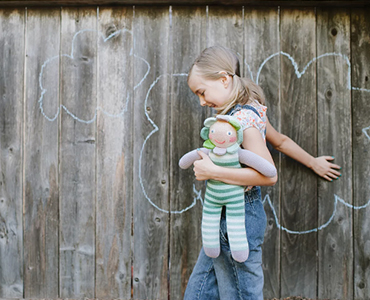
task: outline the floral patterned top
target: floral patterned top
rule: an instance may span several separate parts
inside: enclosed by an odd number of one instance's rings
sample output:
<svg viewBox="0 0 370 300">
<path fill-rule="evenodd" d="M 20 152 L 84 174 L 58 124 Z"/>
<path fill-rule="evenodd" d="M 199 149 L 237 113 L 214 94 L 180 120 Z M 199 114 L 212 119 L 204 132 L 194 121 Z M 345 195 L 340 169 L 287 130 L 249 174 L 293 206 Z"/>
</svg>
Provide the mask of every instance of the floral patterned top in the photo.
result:
<svg viewBox="0 0 370 300">
<path fill-rule="evenodd" d="M 259 116 L 251 109 L 247 109 L 237 105 L 235 108 L 236 112 L 233 113 L 233 116 L 236 117 L 241 124 L 243 129 L 244 130 L 251 127 L 254 127 L 259 130 L 264 140 L 266 140 L 266 121 L 267 123 L 266 115 L 267 107 L 261 104 L 256 100 L 248 104 L 249 105 L 256 109 L 259 114 Z"/>
<path fill-rule="evenodd" d="M 267 107 L 263 105 L 256 100 L 253 102 L 247 104 L 254 108 L 256 112 L 252 109 L 248 108 L 244 108 L 239 104 L 235 106 L 231 114 L 238 119 L 242 126 L 242 130 L 253 127 L 259 130 L 265 142 L 266 140 L 266 124 L 267 120 L 266 115 Z M 251 190 L 254 186 L 246 186 L 245 192 Z"/>
</svg>

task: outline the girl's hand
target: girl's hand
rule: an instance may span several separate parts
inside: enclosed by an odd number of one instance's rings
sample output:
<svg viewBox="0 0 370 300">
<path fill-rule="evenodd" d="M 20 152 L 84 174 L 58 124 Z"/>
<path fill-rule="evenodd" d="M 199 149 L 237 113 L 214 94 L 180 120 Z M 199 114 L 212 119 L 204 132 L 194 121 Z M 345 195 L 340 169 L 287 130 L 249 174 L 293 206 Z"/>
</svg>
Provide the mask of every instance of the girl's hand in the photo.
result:
<svg viewBox="0 0 370 300">
<path fill-rule="evenodd" d="M 328 162 L 335 159 L 331 156 L 321 156 L 313 159 L 311 167 L 312 170 L 320 176 L 324 178 L 329 181 L 331 181 L 334 179 L 338 179 L 341 175 L 342 174 L 334 169 L 341 169 L 341 166 Z"/>
<path fill-rule="evenodd" d="M 201 157 L 201 159 L 194 162 L 194 168 L 193 168 L 196 179 L 196 180 L 201 181 L 205 180 L 212 179 L 212 177 L 217 168 L 217 167 L 211 160 L 208 155 L 201 151 L 198 151 L 198 153 Z"/>
</svg>

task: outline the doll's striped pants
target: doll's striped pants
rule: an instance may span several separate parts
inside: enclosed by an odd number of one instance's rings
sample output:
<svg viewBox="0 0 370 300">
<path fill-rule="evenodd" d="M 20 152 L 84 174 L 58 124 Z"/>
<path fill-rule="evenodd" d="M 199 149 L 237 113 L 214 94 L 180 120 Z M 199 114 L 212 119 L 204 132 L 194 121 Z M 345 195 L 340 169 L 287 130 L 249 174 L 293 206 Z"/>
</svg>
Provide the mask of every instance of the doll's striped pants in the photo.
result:
<svg viewBox="0 0 370 300">
<path fill-rule="evenodd" d="M 245 261 L 249 255 L 249 250 L 245 226 L 244 188 L 243 186 L 232 185 L 213 180 L 208 180 L 203 208 L 202 233 L 203 246 L 206 254 L 212 257 L 218 257 L 220 247 L 219 232 L 220 222 L 222 207 L 226 205 L 226 219 L 228 239 L 233 258 L 238 261 Z"/>
</svg>

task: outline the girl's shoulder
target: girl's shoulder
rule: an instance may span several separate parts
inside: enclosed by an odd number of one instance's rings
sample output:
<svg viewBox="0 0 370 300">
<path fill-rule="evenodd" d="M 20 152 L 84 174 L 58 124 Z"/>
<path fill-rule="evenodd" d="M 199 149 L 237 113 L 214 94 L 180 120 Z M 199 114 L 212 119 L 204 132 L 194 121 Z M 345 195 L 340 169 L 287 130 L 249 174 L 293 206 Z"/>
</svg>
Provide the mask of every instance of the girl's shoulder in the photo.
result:
<svg viewBox="0 0 370 300">
<path fill-rule="evenodd" d="M 234 111 L 232 114 L 241 124 L 243 130 L 248 128 L 253 127 L 259 130 L 265 139 L 265 131 L 267 119 L 266 116 L 267 107 L 263 105 L 257 101 L 247 104 L 249 105 L 239 105 L 239 104 L 234 107 Z"/>
<path fill-rule="evenodd" d="M 266 117 L 267 107 L 260 103 L 256 100 L 254 100 L 246 105 L 242 105 L 238 104 L 234 107 L 232 115 L 239 119 L 240 118 L 245 118 L 250 117 L 254 118 L 258 117 L 263 120 L 266 121 Z"/>
</svg>

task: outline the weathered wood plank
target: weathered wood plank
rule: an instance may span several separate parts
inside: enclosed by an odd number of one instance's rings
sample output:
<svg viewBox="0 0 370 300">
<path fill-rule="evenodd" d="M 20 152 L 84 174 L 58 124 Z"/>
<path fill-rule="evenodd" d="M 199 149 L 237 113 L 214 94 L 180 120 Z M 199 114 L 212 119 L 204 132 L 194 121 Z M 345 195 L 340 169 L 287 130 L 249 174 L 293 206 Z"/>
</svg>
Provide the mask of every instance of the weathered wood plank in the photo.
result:
<svg viewBox="0 0 370 300">
<path fill-rule="evenodd" d="M 316 117 L 316 67 L 315 63 L 309 66 L 302 77 L 298 77 L 289 58 L 282 54 L 281 59 L 281 132 L 292 138 L 299 145 L 315 157 L 317 152 Z M 281 206 L 282 226 L 288 229 L 302 233 L 313 228 L 317 228 L 317 178 L 311 171 L 286 156 L 282 156 L 280 175 L 281 185 Z M 317 233 L 294 234 L 283 231 L 281 237 L 281 297 L 300 295 L 311 298 L 316 298 L 317 282 L 317 276 L 316 272 L 317 266 Z M 314 9 L 281 9 L 281 50 L 292 57 L 301 71 L 308 62 L 316 56 L 315 13 Z"/>
<path fill-rule="evenodd" d="M 134 93 L 134 101 L 135 105 L 133 129 L 134 149 L 134 184 L 133 188 L 134 210 L 133 220 L 134 224 L 133 267 L 134 276 L 133 289 L 133 299 L 168 299 L 168 285 L 169 215 L 169 127 L 169 86 L 170 80 L 168 73 L 170 69 L 169 40 L 170 17 L 168 8 L 136 8 L 134 14 L 133 30 L 134 40 L 134 54 L 136 58 L 134 62 L 134 84 L 138 86 Z"/>
<path fill-rule="evenodd" d="M 131 295 L 131 244 L 132 200 L 132 124 L 133 94 L 132 65 L 133 57 L 131 53 L 133 37 L 131 31 L 133 8 L 101 8 L 99 12 L 99 20 L 98 55 L 98 105 L 100 109 L 97 119 L 97 179 L 96 234 L 96 298 L 118 298 L 129 299 Z"/>
<path fill-rule="evenodd" d="M 215 6 L 210 6 L 209 9 L 207 37 L 207 47 L 215 45 L 219 45 L 227 47 L 238 53 L 241 60 L 243 59 L 243 29 L 244 25 L 243 14 L 243 9 L 240 7 L 235 8 Z M 239 71 L 243 72 L 243 69 Z"/>
<path fill-rule="evenodd" d="M 245 8 L 245 54 L 244 71 L 245 77 L 251 78 L 261 86 L 265 94 L 266 99 L 267 113 L 270 122 L 279 132 L 281 127 L 279 103 L 280 104 L 279 92 L 280 74 L 280 56 L 277 55 L 271 59 L 259 70 L 266 58 L 279 52 L 279 12 L 277 8 L 255 9 Z M 267 217 L 267 225 L 265 235 L 265 241 L 263 245 L 263 265 L 265 282 L 264 287 L 264 297 L 271 298 L 280 296 L 280 232 L 276 223 L 272 208 L 269 205 L 268 199 L 270 199 L 276 213 L 280 218 L 280 203 L 279 192 L 281 183 L 280 179 L 277 184 L 272 187 L 262 187 L 262 196 L 265 201 L 265 209 Z M 270 147 L 271 153 L 278 171 L 280 170 L 280 156 L 279 152 L 274 150 Z"/>
<path fill-rule="evenodd" d="M 351 14 L 351 39 L 352 83 L 353 87 L 352 96 L 352 130 L 353 145 L 352 149 L 353 165 L 353 202 L 355 206 L 360 207 L 367 204 L 370 199 L 369 179 L 370 175 L 370 153 L 369 149 L 370 143 L 370 122 L 369 118 L 370 106 L 370 85 L 369 81 L 370 73 L 370 42 L 369 38 L 370 22 L 370 9 L 353 10 Z M 367 208 L 355 210 L 354 213 L 354 299 L 370 299 L 370 234 L 369 205 Z M 365 89 L 359 91 L 357 88 Z"/>
<path fill-rule="evenodd" d="M 59 150 L 58 120 L 56 116 L 59 109 L 59 65 L 60 33 L 60 9 L 50 9 L 46 10 L 30 9 L 27 11 L 26 62 L 26 86 L 25 135 L 24 167 L 25 173 L 24 235 L 25 245 L 24 249 L 25 263 L 24 293 L 26 297 L 54 297 L 58 295 L 59 267 L 59 178 L 58 154 Z"/>
<path fill-rule="evenodd" d="M 273 6 L 277 5 L 282 6 L 306 7 L 313 6 L 334 6 L 338 7 L 343 6 L 349 6 L 353 7 L 357 6 L 370 6 L 368 0 L 311 0 L 299 0 L 301 1 L 293 0 L 198 0 L 194 1 L 178 0 L 174 1 L 166 0 L 76 0 L 78 1 L 70 0 L 54 0 L 50 1 L 46 0 L 1 0 L 0 6 L 44 6 L 75 6 L 98 5 L 214 5 L 241 6 L 239 5 L 248 6 Z"/>
<path fill-rule="evenodd" d="M 71 55 L 61 57 L 61 102 L 68 111 L 62 110 L 61 115 L 60 168 L 60 297 L 94 297 L 95 283 L 95 220 L 96 190 L 95 173 L 96 107 L 97 65 L 96 61 L 97 51 L 97 16 L 96 9 L 85 9 L 62 9 L 61 42 L 61 53 Z"/>
<path fill-rule="evenodd" d="M 352 144 L 351 133 L 351 93 L 349 87 L 350 81 L 348 77 L 349 63 L 345 58 L 350 58 L 350 16 L 348 12 L 343 10 L 323 9 L 317 9 L 317 56 L 333 53 L 339 53 L 344 56 L 326 56 L 317 60 L 318 136 L 318 155 L 334 155 L 336 163 L 340 164 L 343 168 L 342 177 L 332 183 L 320 178 L 318 188 L 318 221 L 319 226 L 326 224 L 334 213 L 334 219 L 318 233 L 318 259 L 319 263 L 318 276 L 318 297 L 325 299 L 350 299 L 353 294 L 352 210 L 340 203 L 336 203 L 336 195 L 352 205 L 352 161 L 351 148 Z"/>
<path fill-rule="evenodd" d="M 22 190 L 23 186 L 22 165 L 23 108 L 24 58 L 24 9 L 7 9 L 0 11 L 0 71 L 0 149 L 0 266 L 0 297 L 9 298 L 23 297 L 23 249 L 24 245 L 22 227 Z"/>
<path fill-rule="evenodd" d="M 207 16 L 205 7 L 174 7 L 172 20 L 173 58 L 171 104 L 171 169 L 170 173 L 171 195 L 170 208 L 172 212 L 170 222 L 170 256 L 171 260 L 170 269 L 170 291 L 171 299 L 183 299 L 188 280 L 196 262 L 201 246 L 201 235 L 200 228 L 202 212 L 202 205 L 193 188 L 201 193 L 204 183 L 195 180 L 192 168 L 181 170 L 178 165 L 179 158 L 187 152 L 201 146 L 203 141 L 200 137 L 200 131 L 206 116 L 206 109 L 200 107 L 198 97 L 192 93 L 187 84 L 187 74 L 190 67 L 196 58 L 206 46 L 206 26 Z"/>
</svg>

